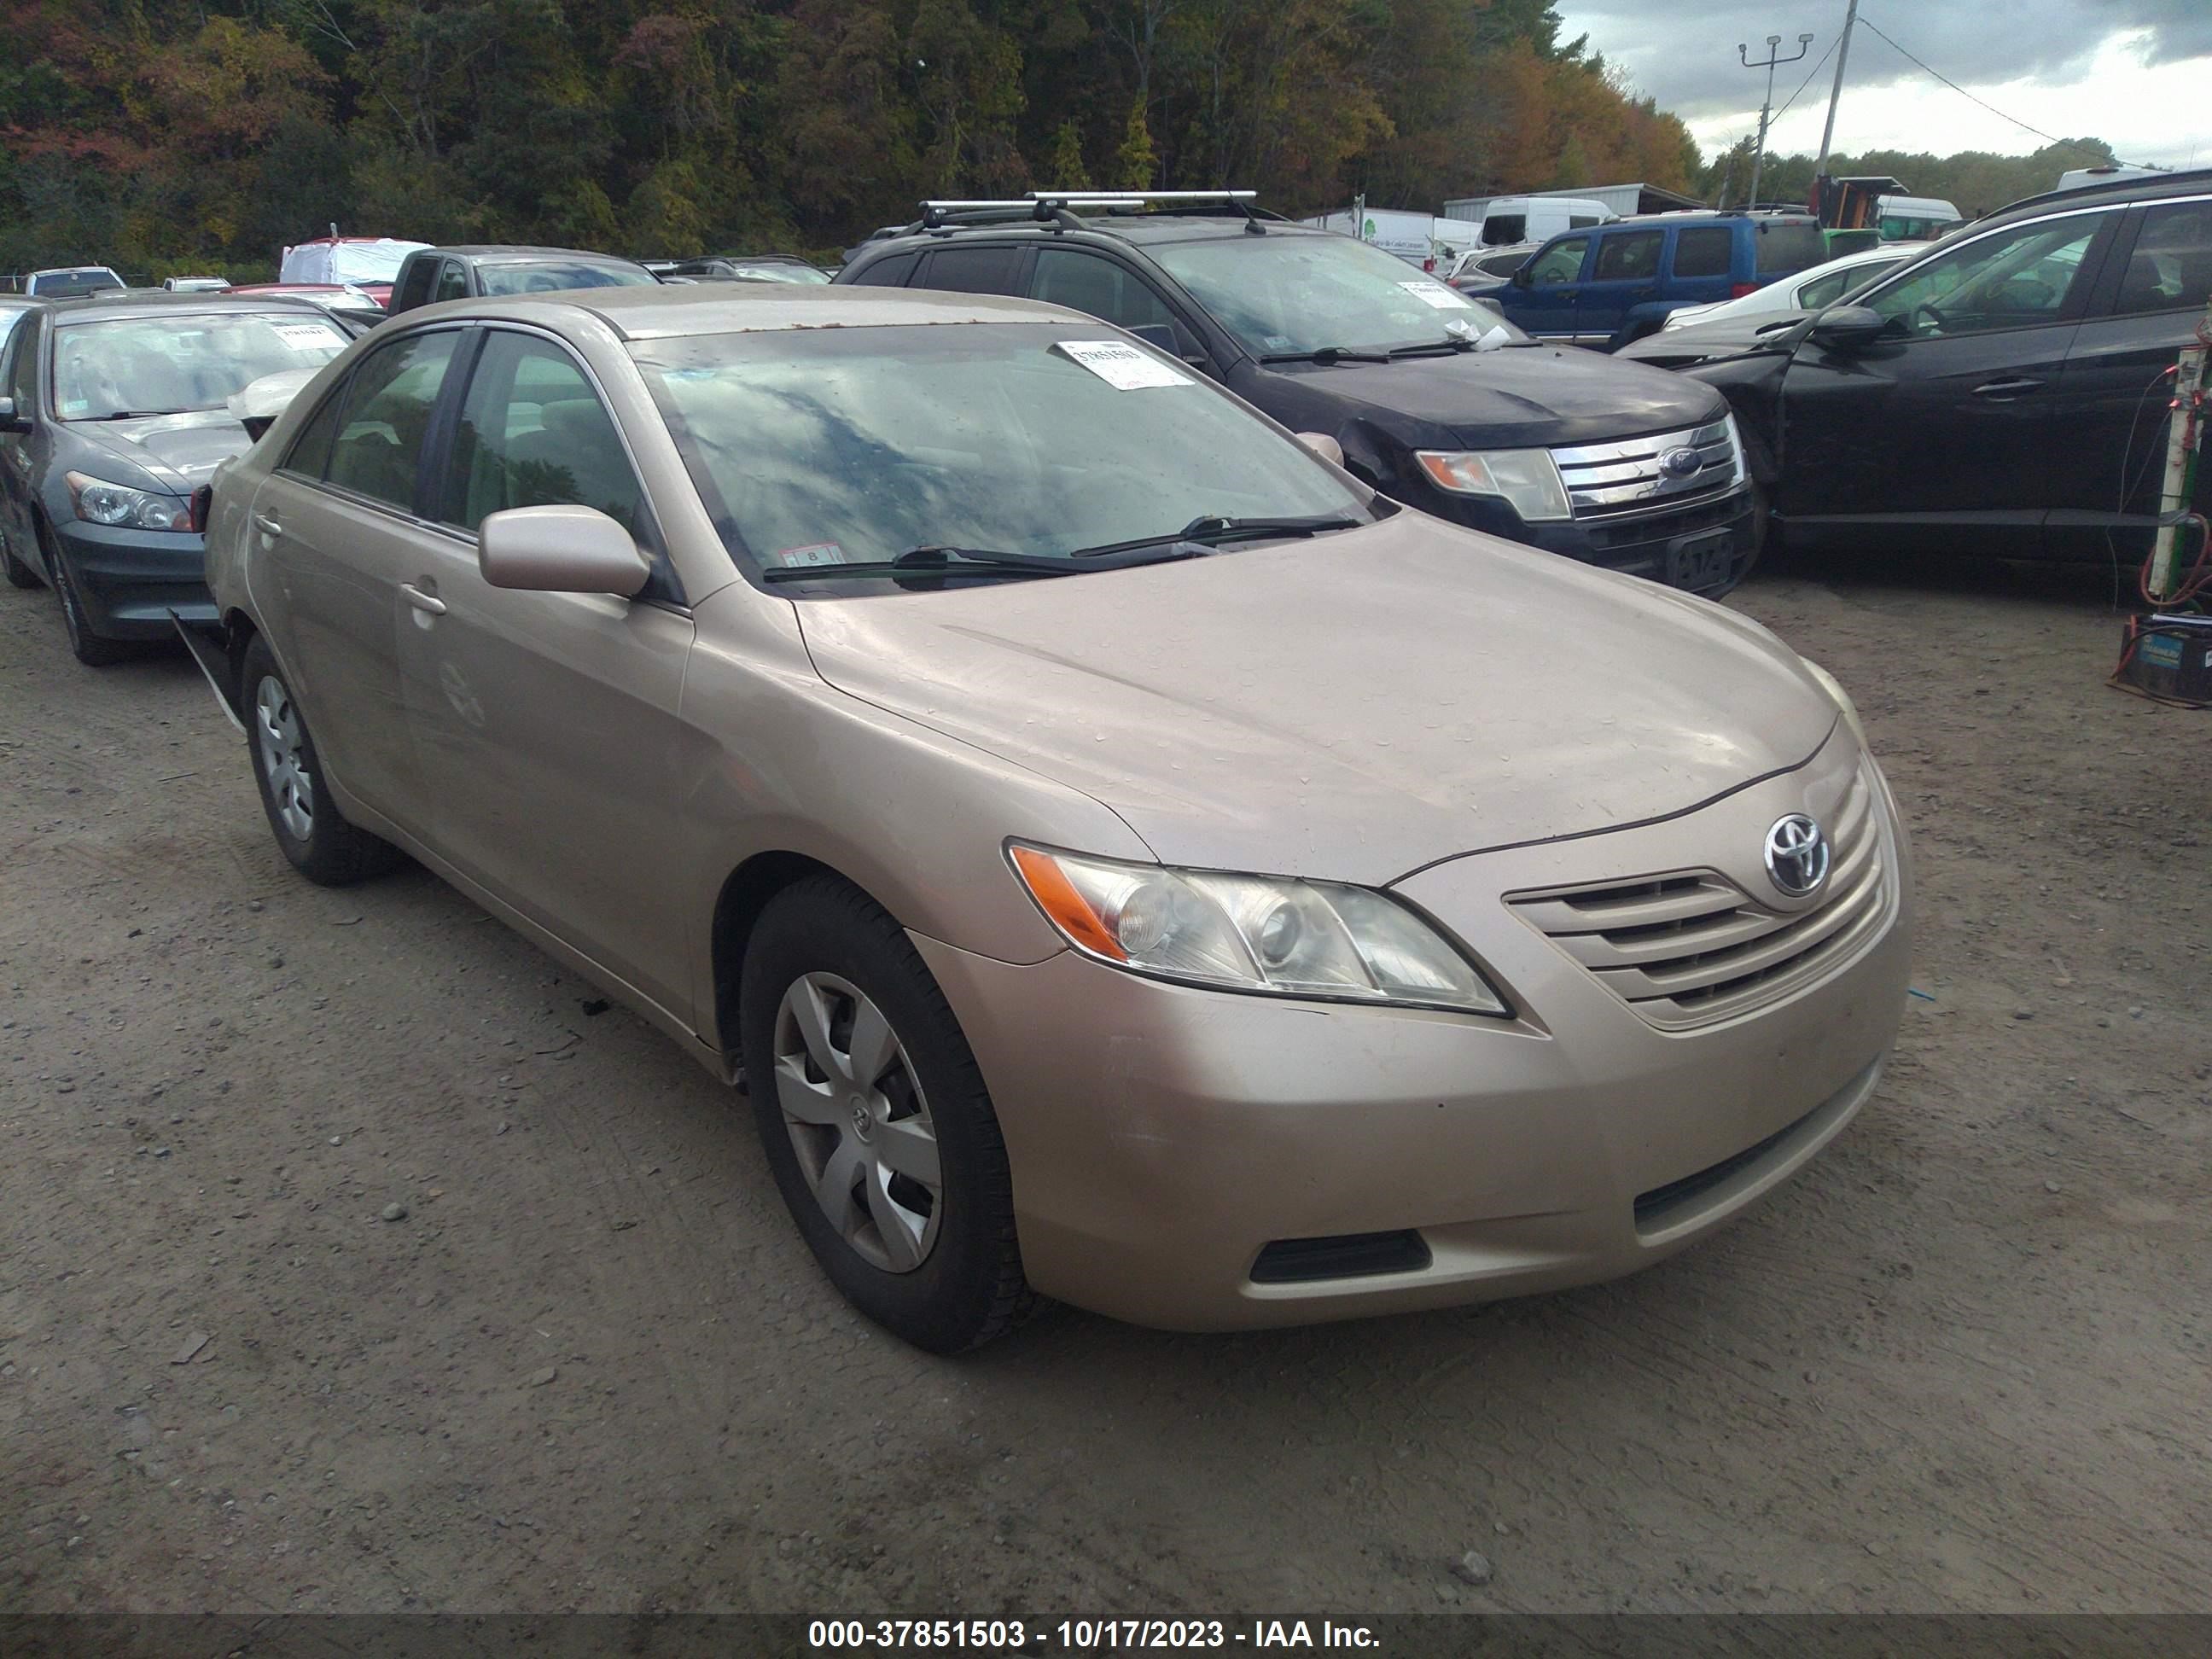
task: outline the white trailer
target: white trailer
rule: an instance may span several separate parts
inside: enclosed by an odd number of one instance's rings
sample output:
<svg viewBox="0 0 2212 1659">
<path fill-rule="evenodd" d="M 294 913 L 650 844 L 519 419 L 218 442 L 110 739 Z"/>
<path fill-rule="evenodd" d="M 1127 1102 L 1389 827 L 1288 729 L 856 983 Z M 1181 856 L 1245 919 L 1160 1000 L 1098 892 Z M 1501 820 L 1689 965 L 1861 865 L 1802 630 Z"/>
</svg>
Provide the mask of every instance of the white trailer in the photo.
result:
<svg viewBox="0 0 2212 1659">
<path fill-rule="evenodd" d="M 1518 195 L 1456 199 L 1445 203 L 1446 222 L 1472 228 L 1463 232 L 1474 246 L 1486 247 L 1543 241 L 1565 231 L 1610 222 L 1626 216 L 1622 209 L 1601 191 L 1585 195 Z M 1636 194 L 1642 186 L 1617 186 L 1612 194 L 1628 191 L 1626 213 L 1637 212 Z"/>
<path fill-rule="evenodd" d="M 1437 255 L 1433 240 L 1437 221 L 1430 214 L 1369 207 L 1363 213 L 1352 208 L 1303 220 L 1304 224 L 1358 237 L 1423 270 L 1434 270 Z"/>
</svg>

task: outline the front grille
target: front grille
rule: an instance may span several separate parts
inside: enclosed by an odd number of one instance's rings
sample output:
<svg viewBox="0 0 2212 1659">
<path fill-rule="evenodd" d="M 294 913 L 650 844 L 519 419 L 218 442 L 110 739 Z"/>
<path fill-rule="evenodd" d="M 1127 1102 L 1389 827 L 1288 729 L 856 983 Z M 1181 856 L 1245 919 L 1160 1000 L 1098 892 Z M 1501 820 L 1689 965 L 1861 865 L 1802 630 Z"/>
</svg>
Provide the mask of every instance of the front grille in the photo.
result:
<svg viewBox="0 0 2212 1659">
<path fill-rule="evenodd" d="M 1555 448 L 1551 453 L 1567 489 L 1575 519 L 1581 520 L 1635 513 L 1681 496 L 1717 496 L 1735 489 L 1743 478 L 1742 459 L 1729 424 L 1725 419 L 1697 428 L 1615 442 Z M 1661 459 L 1682 449 L 1695 453 L 1701 465 L 1682 476 L 1662 466 Z"/>
<path fill-rule="evenodd" d="M 1595 521 L 1588 527 L 1589 544 L 1607 555 L 1641 546 L 1649 551 L 1656 563 L 1662 558 L 1667 544 L 1674 538 L 1730 526 L 1751 511 L 1748 501 L 1739 492 L 1718 498 L 1704 500 L 1632 518 Z"/>
<path fill-rule="evenodd" d="M 1878 934 L 1894 908 L 1893 891 L 1869 776 L 1863 769 L 1854 780 L 1831 834 L 1832 869 L 1821 901 L 1808 910 L 1783 911 L 1753 897 L 1727 878 L 1710 870 L 1687 870 L 1620 882 L 1510 895 L 1507 902 L 1647 1021 L 1662 1030 L 1682 1030 L 1724 1019 L 1771 1000 L 1845 965 Z"/>
</svg>

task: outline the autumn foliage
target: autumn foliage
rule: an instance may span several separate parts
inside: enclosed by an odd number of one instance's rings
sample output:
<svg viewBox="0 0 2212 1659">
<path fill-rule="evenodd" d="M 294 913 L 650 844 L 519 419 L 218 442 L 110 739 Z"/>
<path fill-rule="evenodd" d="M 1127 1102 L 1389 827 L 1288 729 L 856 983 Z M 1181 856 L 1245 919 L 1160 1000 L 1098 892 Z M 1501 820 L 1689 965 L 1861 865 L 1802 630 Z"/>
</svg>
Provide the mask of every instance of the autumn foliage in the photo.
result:
<svg viewBox="0 0 2212 1659">
<path fill-rule="evenodd" d="M 831 250 L 910 213 L 921 196 L 1006 193 L 1054 185 L 1250 185 L 1285 212 L 1336 207 L 1362 191 L 1373 204 L 1437 208 L 1448 195 L 1637 179 L 1681 187 L 1699 163 L 1682 125 L 1631 94 L 1579 41 L 1563 45 L 1546 0 L 0 0 L 0 271 L 82 259 L 114 263 L 138 281 L 184 271 L 265 276 L 280 245 L 328 228 L 439 240 L 553 241 L 651 255 L 744 246 Z"/>
</svg>

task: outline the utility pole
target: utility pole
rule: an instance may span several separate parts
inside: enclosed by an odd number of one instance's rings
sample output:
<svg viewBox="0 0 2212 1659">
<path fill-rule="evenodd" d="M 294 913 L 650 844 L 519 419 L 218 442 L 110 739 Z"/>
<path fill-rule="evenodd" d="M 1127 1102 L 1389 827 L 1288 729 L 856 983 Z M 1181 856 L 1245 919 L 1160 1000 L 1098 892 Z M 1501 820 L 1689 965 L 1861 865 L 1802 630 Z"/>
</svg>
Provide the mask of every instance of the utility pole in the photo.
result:
<svg viewBox="0 0 2212 1659">
<path fill-rule="evenodd" d="M 1756 210 L 1771 106 L 1774 70 L 1779 64 L 1798 61 L 1806 56 L 1814 35 L 1808 33 L 1798 36 L 1798 50 L 1792 57 L 1782 58 L 1777 55 L 1783 37 L 1778 33 L 1765 37 L 1769 51 L 1765 59 L 1756 62 L 1748 58 L 1747 45 L 1739 44 L 1740 58 L 1746 68 L 1764 68 L 1766 72 L 1766 88 L 1761 108 L 1748 207 Z"/>
<path fill-rule="evenodd" d="M 1836 118 L 1859 0 L 1848 0 L 1846 18 L 1838 47 L 1836 70 L 1814 179 L 1814 208 L 1824 224 L 1826 221 L 1822 198 L 1826 195 L 1826 167 L 1831 149 Z"/>
</svg>

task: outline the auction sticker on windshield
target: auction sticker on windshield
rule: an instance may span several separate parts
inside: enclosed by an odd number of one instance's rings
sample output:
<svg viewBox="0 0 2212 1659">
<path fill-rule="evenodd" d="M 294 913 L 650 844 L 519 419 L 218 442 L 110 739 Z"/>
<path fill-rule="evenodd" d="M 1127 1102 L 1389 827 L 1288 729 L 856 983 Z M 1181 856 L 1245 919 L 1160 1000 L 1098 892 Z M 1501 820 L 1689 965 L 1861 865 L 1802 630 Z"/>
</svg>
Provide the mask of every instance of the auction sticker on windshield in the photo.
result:
<svg viewBox="0 0 2212 1659">
<path fill-rule="evenodd" d="M 1448 285 L 1426 278 L 1401 282 L 1399 286 L 1433 308 L 1440 310 L 1455 310 L 1468 307 L 1470 302 Z"/>
<path fill-rule="evenodd" d="M 343 344 L 342 339 L 331 329 L 320 323 L 273 325 L 273 331 L 278 338 L 289 346 L 297 349 L 321 349 Z"/>
<path fill-rule="evenodd" d="M 842 545 L 833 542 L 807 544 L 780 550 L 775 556 L 781 566 L 788 567 L 833 565 L 847 562 Z"/>
<path fill-rule="evenodd" d="M 1061 341 L 1054 348 L 1121 391 L 1194 384 L 1192 378 L 1127 344 L 1110 341 Z"/>
</svg>

